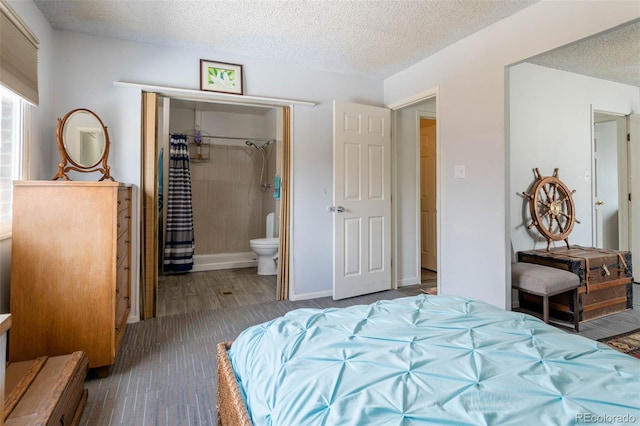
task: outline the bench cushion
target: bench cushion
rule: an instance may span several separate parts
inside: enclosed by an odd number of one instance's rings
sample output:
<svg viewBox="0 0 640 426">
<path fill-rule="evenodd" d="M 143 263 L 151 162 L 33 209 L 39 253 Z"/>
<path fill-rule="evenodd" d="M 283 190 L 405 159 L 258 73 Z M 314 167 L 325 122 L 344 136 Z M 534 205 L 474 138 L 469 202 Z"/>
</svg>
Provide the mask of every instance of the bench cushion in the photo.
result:
<svg viewBox="0 0 640 426">
<path fill-rule="evenodd" d="M 553 294 L 577 288 L 580 284 L 580 280 L 578 275 L 561 269 L 530 263 L 520 262 L 512 263 L 512 287 L 518 289 L 543 295 L 548 294 Z"/>
</svg>

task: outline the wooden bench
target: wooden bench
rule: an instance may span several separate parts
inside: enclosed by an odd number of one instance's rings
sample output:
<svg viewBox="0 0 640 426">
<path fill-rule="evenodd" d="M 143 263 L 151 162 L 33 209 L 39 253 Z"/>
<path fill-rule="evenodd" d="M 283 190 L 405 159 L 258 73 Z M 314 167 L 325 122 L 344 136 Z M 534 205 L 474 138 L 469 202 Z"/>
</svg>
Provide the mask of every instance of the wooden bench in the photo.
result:
<svg viewBox="0 0 640 426">
<path fill-rule="evenodd" d="M 579 316 L 578 309 L 579 305 L 578 294 L 578 289 L 580 285 L 580 279 L 578 275 L 561 269 L 530 263 L 517 262 L 512 264 L 511 270 L 512 284 L 512 288 L 528 293 L 542 297 L 543 302 L 542 315 L 545 323 L 549 323 L 549 297 L 554 295 L 571 291 L 573 292 L 574 307 L 573 320 L 575 332 L 579 332 Z"/>
</svg>

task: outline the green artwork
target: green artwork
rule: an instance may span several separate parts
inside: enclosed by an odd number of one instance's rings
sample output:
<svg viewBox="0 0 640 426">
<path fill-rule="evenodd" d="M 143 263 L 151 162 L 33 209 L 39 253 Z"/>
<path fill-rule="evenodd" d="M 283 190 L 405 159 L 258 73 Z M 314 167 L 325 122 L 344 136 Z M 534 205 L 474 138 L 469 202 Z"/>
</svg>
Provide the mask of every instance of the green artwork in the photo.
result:
<svg viewBox="0 0 640 426">
<path fill-rule="evenodd" d="M 221 68 L 212 67 L 208 67 L 208 83 L 213 86 L 217 88 L 224 89 L 235 89 L 236 85 L 236 72 L 233 70 Z"/>
</svg>

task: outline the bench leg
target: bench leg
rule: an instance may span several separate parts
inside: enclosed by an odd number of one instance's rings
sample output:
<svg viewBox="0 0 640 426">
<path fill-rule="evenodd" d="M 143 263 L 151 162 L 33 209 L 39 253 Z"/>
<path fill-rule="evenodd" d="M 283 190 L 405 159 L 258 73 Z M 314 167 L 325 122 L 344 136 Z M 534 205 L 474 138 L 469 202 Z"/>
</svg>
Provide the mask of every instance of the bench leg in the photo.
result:
<svg viewBox="0 0 640 426">
<path fill-rule="evenodd" d="M 580 315 L 579 302 L 578 288 L 577 288 L 573 291 L 574 301 L 574 327 L 577 334 L 579 331 L 579 319 Z"/>
<path fill-rule="evenodd" d="M 543 298 L 543 319 L 545 323 L 549 323 L 549 297 L 546 295 L 544 295 Z"/>
</svg>

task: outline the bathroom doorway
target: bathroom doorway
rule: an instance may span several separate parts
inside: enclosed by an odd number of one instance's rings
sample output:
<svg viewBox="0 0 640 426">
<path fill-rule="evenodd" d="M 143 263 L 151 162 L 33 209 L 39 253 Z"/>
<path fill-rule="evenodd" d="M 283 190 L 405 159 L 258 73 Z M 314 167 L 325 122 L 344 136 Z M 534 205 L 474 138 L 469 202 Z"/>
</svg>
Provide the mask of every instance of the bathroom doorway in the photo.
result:
<svg viewBox="0 0 640 426">
<path fill-rule="evenodd" d="M 157 102 L 156 151 L 163 154 L 164 160 L 156 166 L 159 181 L 166 181 L 168 175 L 169 139 L 173 133 L 187 135 L 190 154 L 195 243 L 194 269 L 190 272 L 169 277 L 172 282 L 181 281 L 181 293 L 197 300 L 196 304 L 180 299 L 176 291 L 167 299 L 180 307 L 168 311 L 177 313 L 189 306 L 200 306 L 210 300 L 210 310 L 221 304 L 225 306 L 258 303 L 276 300 L 282 280 L 280 275 L 257 276 L 257 257 L 250 247 L 250 240 L 264 238 L 267 234 L 267 217 L 271 216 L 276 237 L 280 236 L 280 211 L 288 211 L 287 196 L 280 202 L 277 176 L 282 169 L 287 177 L 289 137 L 285 123 L 290 121 L 288 107 L 229 104 L 171 97 L 159 97 Z M 164 275 L 161 267 L 166 213 L 161 209 L 158 213 L 157 242 L 157 259 L 158 281 L 166 282 L 169 275 Z M 204 283 L 209 284 L 216 292 L 208 294 L 199 294 L 193 289 Z M 160 315 L 158 303 L 159 291 L 156 286 L 154 312 Z M 269 296 L 257 295 L 257 286 L 268 290 Z M 241 280 L 241 291 L 236 291 L 230 283 L 238 284 Z M 287 273 L 285 263 L 276 272 Z M 277 250 L 272 262 L 279 262 Z M 230 285 L 215 285 L 216 280 Z M 283 140 L 288 142 L 284 144 L 285 156 L 282 156 Z"/>
</svg>

